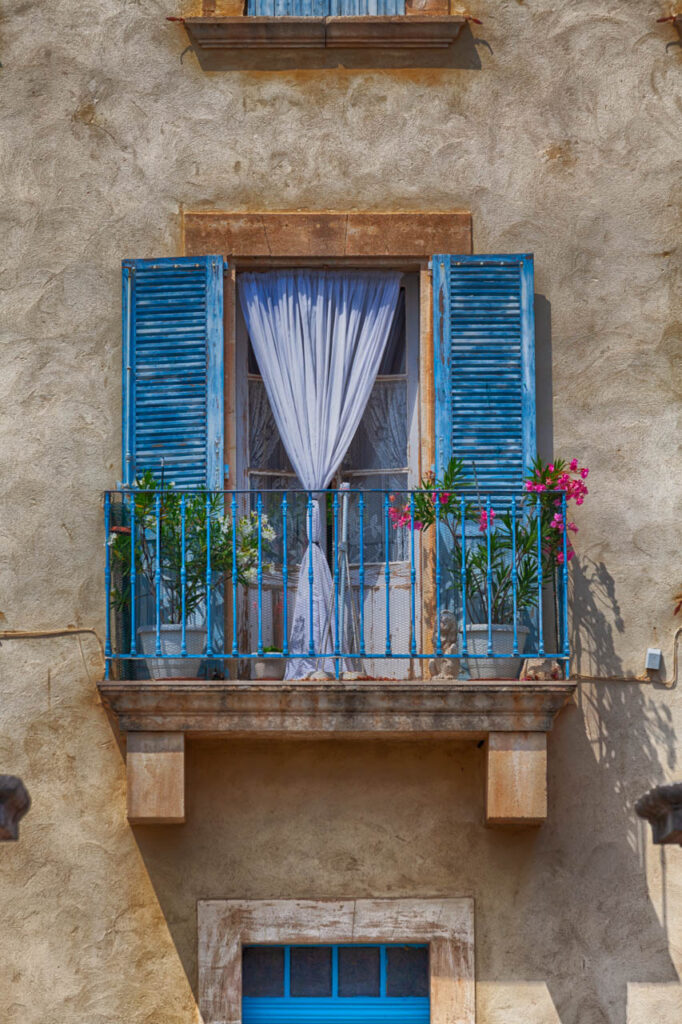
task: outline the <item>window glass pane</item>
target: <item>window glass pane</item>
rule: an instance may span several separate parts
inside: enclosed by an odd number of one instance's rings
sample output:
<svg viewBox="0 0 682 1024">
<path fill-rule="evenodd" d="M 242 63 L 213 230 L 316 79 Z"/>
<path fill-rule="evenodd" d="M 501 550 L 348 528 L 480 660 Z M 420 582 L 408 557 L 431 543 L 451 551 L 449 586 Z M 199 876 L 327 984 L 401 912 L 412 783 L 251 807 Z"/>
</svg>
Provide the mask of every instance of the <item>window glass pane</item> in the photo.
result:
<svg viewBox="0 0 682 1024">
<path fill-rule="evenodd" d="M 339 981 L 339 996 L 380 996 L 380 952 L 378 947 L 345 948 L 341 947 L 338 953 Z"/>
<path fill-rule="evenodd" d="M 387 995 L 394 997 L 429 997 L 428 947 L 416 948 L 405 946 L 387 947 Z"/>
<path fill-rule="evenodd" d="M 407 466 L 408 421 L 407 400 L 407 382 L 403 380 L 387 381 L 375 381 L 362 418 L 342 464 L 342 471 L 376 469 L 401 469 Z"/>
<path fill-rule="evenodd" d="M 332 996 L 332 952 L 331 947 L 291 947 L 290 958 L 290 992 L 292 996 L 311 997 L 321 997 Z"/>
<path fill-rule="evenodd" d="M 249 466 L 251 470 L 291 471 L 291 465 L 280 437 L 263 381 L 250 378 L 248 386 L 249 426 Z"/>
<path fill-rule="evenodd" d="M 243 948 L 242 959 L 242 990 L 244 996 L 265 997 L 284 996 L 284 951 L 282 947 L 266 946 L 247 946 Z"/>
<path fill-rule="evenodd" d="M 405 289 L 401 288 L 394 318 L 379 369 L 379 375 L 391 375 L 405 373 L 406 365 L 406 330 L 405 307 Z"/>
</svg>

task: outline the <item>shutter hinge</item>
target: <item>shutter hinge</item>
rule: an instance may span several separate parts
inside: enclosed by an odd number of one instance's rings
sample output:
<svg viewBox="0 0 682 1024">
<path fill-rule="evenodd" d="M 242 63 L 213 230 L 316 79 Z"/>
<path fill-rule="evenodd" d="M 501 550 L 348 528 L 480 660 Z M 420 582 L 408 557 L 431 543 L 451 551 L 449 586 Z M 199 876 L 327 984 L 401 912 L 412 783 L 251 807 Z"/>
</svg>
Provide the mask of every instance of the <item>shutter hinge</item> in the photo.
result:
<svg viewBox="0 0 682 1024">
<path fill-rule="evenodd" d="M 432 258 L 429 258 L 428 262 L 427 269 L 432 272 L 433 270 L 433 262 Z"/>
</svg>

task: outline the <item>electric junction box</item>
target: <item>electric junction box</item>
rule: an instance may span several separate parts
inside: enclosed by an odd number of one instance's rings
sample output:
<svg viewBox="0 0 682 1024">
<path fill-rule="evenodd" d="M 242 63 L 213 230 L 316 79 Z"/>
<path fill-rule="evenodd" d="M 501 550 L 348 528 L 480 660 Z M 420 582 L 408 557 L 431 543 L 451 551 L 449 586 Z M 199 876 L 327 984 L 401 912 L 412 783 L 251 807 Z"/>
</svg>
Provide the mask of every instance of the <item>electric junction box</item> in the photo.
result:
<svg viewBox="0 0 682 1024">
<path fill-rule="evenodd" d="M 660 669 L 661 663 L 662 653 L 660 649 L 652 648 L 647 649 L 645 665 L 646 670 L 657 671 Z"/>
</svg>

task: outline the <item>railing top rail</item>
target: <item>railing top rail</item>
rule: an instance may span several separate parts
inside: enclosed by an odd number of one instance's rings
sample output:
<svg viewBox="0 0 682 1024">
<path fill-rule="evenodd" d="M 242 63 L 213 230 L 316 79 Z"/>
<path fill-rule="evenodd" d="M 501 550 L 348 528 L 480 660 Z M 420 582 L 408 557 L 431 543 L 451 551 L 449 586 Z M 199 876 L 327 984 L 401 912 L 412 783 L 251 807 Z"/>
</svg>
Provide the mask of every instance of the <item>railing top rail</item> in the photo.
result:
<svg viewBox="0 0 682 1024">
<path fill-rule="evenodd" d="M 524 488 L 463 488 L 428 485 L 428 486 L 408 488 L 391 487 L 381 488 L 353 488 L 347 487 L 325 488 L 232 488 L 214 489 L 198 487 L 188 488 L 165 487 L 161 488 L 142 488 L 128 487 L 107 490 L 103 492 L 105 496 L 140 494 L 165 494 L 178 495 L 189 494 L 214 495 L 223 494 L 227 495 L 238 494 L 250 495 L 271 493 L 280 495 L 301 494 L 359 494 L 366 495 L 370 493 L 411 495 L 409 494 L 440 493 L 464 497 L 495 496 L 519 496 L 532 499 L 540 494 L 553 495 L 562 495 L 566 493 L 563 489 L 546 489 L 540 492 L 528 490 Z"/>
</svg>

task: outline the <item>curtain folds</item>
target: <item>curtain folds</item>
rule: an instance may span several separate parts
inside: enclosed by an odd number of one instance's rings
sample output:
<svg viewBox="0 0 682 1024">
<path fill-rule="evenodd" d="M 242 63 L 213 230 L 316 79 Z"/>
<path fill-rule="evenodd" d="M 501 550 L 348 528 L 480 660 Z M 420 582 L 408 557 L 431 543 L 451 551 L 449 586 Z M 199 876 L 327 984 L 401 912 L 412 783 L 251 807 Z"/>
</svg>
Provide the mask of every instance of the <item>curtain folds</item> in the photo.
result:
<svg viewBox="0 0 682 1024">
<path fill-rule="evenodd" d="M 312 493 L 328 488 L 353 438 L 368 401 L 389 335 L 399 295 L 400 273 L 389 271 L 371 272 L 294 270 L 242 274 L 239 278 L 239 295 L 249 334 L 282 441 L 303 488 Z M 285 678 L 306 678 L 318 670 L 334 673 L 333 648 L 333 589 L 331 573 L 321 545 L 324 516 L 316 499 L 307 518 L 309 543 L 301 564 L 289 645 L 290 653 L 305 655 L 312 646 L 323 657 L 290 659 Z"/>
</svg>

